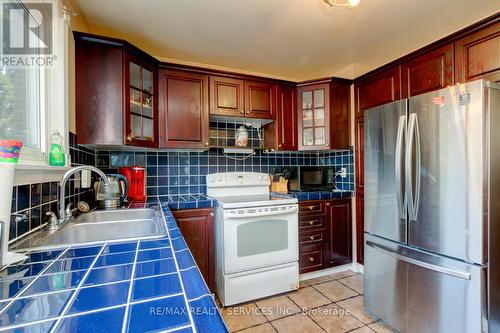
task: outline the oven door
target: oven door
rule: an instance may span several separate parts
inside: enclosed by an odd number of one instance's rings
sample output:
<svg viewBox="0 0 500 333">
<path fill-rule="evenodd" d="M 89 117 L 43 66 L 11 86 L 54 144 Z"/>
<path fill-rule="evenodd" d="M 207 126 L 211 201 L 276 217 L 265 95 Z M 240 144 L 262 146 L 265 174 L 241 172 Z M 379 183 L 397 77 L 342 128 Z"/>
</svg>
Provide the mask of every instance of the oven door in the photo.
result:
<svg viewBox="0 0 500 333">
<path fill-rule="evenodd" d="M 224 233 L 223 237 L 224 249 L 224 273 L 228 274 L 286 263 L 298 261 L 298 204 L 253 208 L 231 209 L 224 210 Z"/>
</svg>

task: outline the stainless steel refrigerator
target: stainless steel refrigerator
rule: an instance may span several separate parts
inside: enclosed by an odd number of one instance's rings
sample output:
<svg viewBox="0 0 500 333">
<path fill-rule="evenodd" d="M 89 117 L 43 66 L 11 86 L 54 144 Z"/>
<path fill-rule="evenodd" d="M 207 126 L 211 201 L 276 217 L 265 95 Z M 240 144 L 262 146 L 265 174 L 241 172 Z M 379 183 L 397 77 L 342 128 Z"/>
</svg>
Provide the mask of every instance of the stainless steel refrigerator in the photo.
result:
<svg viewBox="0 0 500 333">
<path fill-rule="evenodd" d="M 400 332 L 500 332 L 500 267 L 500 198 L 500 87 L 494 84 L 480 80 L 458 85 L 382 106 L 366 111 L 364 123 L 365 231 L 365 309 Z"/>
</svg>

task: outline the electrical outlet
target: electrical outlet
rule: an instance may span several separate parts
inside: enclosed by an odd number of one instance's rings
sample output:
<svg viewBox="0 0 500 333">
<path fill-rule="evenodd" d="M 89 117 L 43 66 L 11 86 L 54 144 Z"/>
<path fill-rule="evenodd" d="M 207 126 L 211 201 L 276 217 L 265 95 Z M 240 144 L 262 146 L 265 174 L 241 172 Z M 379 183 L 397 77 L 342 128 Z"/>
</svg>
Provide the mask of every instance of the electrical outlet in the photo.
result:
<svg viewBox="0 0 500 333">
<path fill-rule="evenodd" d="M 81 188 L 88 188 L 92 185 L 90 183 L 91 181 L 91 171 L 89 170 L 82 170 L 81 173 Z"/>
<path fill-rule="evenodd" d="M 346 173 L 346 169 L 344 166 L 342 169 L 341 167 L 339 174 L 341 177 L 342 178 L 346 178 L 347 174 Z"/>
</svg>

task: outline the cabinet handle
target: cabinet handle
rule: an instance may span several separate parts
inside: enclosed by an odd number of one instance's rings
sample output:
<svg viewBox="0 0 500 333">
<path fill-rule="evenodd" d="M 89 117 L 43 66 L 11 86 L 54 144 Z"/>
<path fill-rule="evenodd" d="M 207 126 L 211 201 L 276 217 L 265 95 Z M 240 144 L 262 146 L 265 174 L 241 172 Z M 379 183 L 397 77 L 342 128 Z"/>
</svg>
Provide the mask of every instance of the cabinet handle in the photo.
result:
<svg viewBox="0 0 500 333">
<path fill-rule="evenodd" d="M 308 257 L 308 259 L 310 262 L 314 262 L 314 258 L 312 257 Z"/>
<path fill-rule="evenodd" d="M 326 205 L 327 206 L 331 206 L 331 203 L 327 202 Z"/>
<path fill-rule="evenodd" d="M 205 142 L 205 146 L 209 146 L 209 142 Z"/>
<path fill-rule="evenodd" d="M 209 214 L 212 218 L 214 215 L 214 213 L 212 212 Z"/>
<path fill-rule="evenodd" d="M 278 148 L 282 148 L 282 144 L 280 144 L 279 143 Z"/>
<path fill-rule="evenodd" d="M 309 237 L 311 241 L 314 241 L 315 239 L 315 237 L 313 236 L 311 236 Z"/>
<path fill-rule="evenodd" d="M 309 221 L 309 225 L 312 226 L 314 225 L 314 221 Z"/>
<path fill-rule="evenodd" d="M 126 138 L 127 143 L 128 142 L 132 142 L 135 138 L 135 136 L 131 134 L 132 135 L 128 135 Z"/>
<path fill-rule="evenodd" d="M 314 210 L 314 206 L 310 206 L 307 208 L 311 211 Z"/>
<path fill-rule="evenodd" d="M 247 111 L 246 114 L 249 115 L 250 113 L 250 111 Z"/>
<path fill-rule="evenodd" d="M 240 112 L 241 115 L 244 115 L 244 111 L 242 109 Z"/>
</svg>

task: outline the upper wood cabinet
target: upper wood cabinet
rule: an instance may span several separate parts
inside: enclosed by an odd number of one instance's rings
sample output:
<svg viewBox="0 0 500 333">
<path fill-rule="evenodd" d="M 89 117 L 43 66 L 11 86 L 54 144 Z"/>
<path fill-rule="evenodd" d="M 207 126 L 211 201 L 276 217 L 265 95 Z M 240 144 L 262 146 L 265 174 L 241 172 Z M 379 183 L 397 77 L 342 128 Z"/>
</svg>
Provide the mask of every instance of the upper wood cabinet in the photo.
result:
<svg viewBox="0 0 500 333">
<path fill-rule="evenodd" d="M 245 87 L 245 117 L 254 118 L 271 119 L 275 118 L 276 108 L 276 85 L 270 83 L 249 81 L 245 81 L 244 85 Z"/>
<path fill-rule="evenodd" d="M 298 108 L 299 112 L 298 119 L 299 130 L 298 133 L 299 143 L 298 145 L 300 150 L 306 150 L 329 149 L 330 125 L 329 118 L 330 106 L 329 102 L 330 96 L 330 88 L 329 83 L 322 83 L 309 85 L 298 87 Z"/>
<path fill-rule="evenodd" d="M 370 108 L 381 105 L 401 99 L 401 83 L 400 66 L 396 66 L 396 67 L 383 71 L 356 82 L 355 86 L 356 96 L 356 109 L 358 113 Z"/>
<path fill-rule="evenodd" d="M 298 146 L 297 134 L 297 94 L 296 87 L 286 86 L 278 86 L 278 109 L 276 121 L 277 125 L 277 138 L 278 142 L 277 147 L 278 150 L 297 150 Z"/>
<path fill-rule="evenodd" d="M 350 81 L 333 78 L 330 82 L 316 83 L 299 86 L 297 90 L 298 108 L 298 144 L 299 150 L 342 149 L 347 149 L 350 144 L 350 129 L 349 125 L 350 117 Z"/>
<path fill-rule="evenodd" d="M 459 40 L 455 43 L 456 69 L 456 82 L 466 82 L 482 78 L 494 81 L 500 81 L 500 22 L 480 31 L 467 36 Z"/>
<path fill-rule="evenodd" d="M 75 58 L 76 122 L 77 139 L 79 144 L 108 145 L 128 145 L 148 147 L 158 147 L 158 116 L 157 60 L 135 48 L 123 40 L 111 39 L 89 34 L 75 32 Z"/>
<path fill-rule="evenodd" d="M 168 70 L 160 70 L 159 88 L 160 102 L 160 147 L 165 148 L 202 148 L 208 146 L 209 114 L 208 110 L 209 106 L 208 98 L 209 82 L 209 76 L 187 72 Z"/>
<path fill-rule="evenodd" d="M 229 78 L 216 76 L 210 76 L 210 114 L 214 115 L 243 117 L 245 115 L 244 82 L 243 80 Z"/>
<path fill-rule="evenodd" d="M 452 43 L 427 53 L 402 65 L 402 98 L 409 97 L 450 86 L 454 84 L 454 48 Z"/>
</svg>

